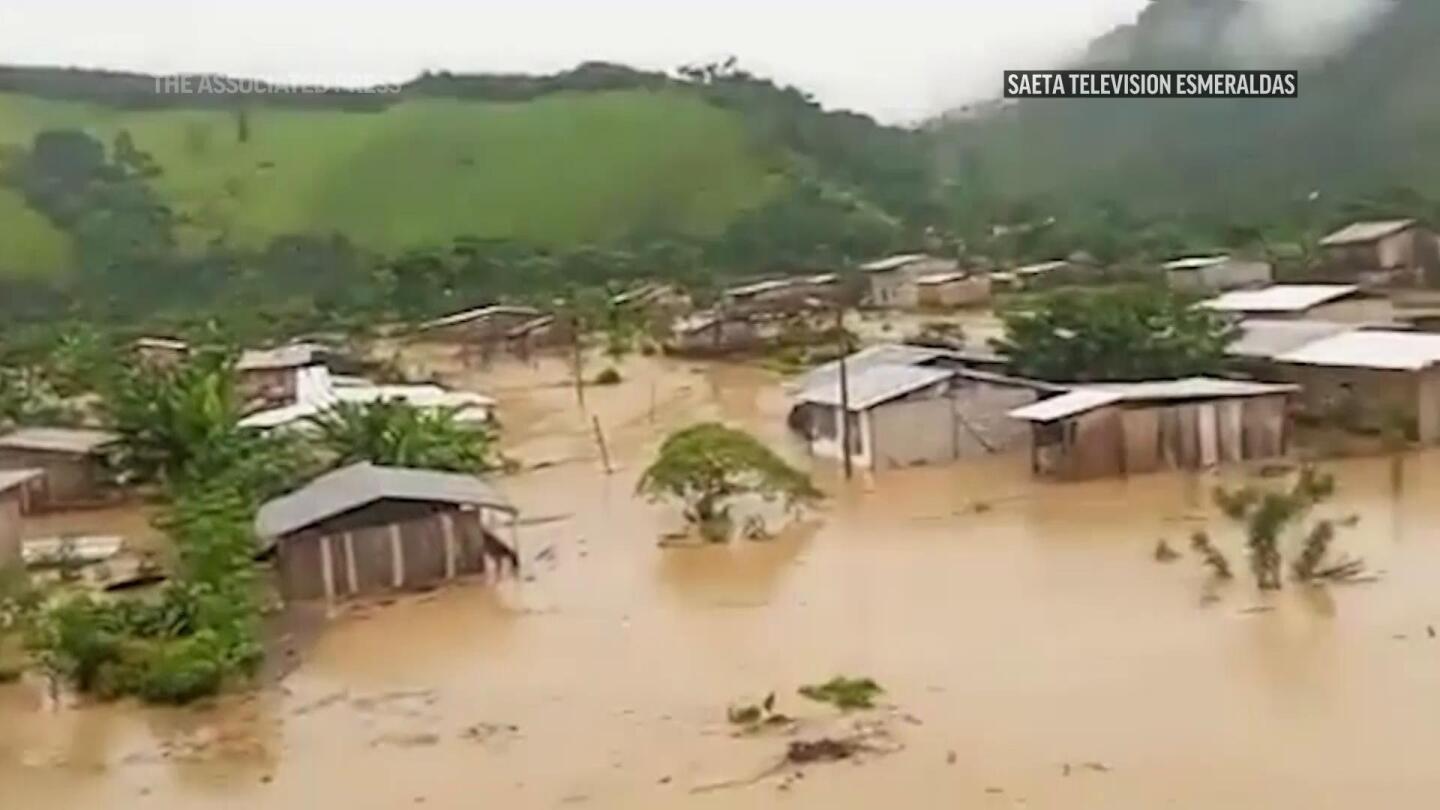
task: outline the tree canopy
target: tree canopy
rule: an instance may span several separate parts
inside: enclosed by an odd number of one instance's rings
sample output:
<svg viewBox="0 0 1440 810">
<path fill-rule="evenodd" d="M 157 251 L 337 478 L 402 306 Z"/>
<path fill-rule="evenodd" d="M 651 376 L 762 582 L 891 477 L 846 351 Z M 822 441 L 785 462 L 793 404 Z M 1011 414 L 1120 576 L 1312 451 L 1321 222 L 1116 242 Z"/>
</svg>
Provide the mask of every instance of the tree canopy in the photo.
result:
<svg viewBox="0 0 1440 810">
<path fill-rule="evenodd" d="M 1190 299 L 1162 288 L 1145 286 L 1059 291 L 1034 297 L 1001 313 L 1008 334 L 995 344 L 1017 373 L 1053 381 L 1130 381 L 1173 378 L 1214 373 L 1223 366 L 1225 348 L 1235 335 L 1235 327 L 1219 313 L 1195 307 Z"/>
</svg>

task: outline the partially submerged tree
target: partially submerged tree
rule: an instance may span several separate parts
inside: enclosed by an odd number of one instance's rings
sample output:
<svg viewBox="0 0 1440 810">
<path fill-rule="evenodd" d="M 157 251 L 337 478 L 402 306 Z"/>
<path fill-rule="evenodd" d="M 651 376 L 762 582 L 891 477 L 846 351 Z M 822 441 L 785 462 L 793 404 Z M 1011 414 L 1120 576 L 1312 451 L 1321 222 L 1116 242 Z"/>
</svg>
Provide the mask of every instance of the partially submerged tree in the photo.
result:
<svg viewBox="0 0 1440 810">
<path fill-rule="evenodd" d="M 496 452 L 494 430 L 487 426 L 465 424 L 454 409 L 423 409 L 397 399 L 362 403 L 343 403 L 310 419 L 318 429 L 318 441 L 322 449 L 329 452 L 336 467 L 364 460 L 378 465 L 425 468 L 458 472 L 477 473 L 497 468 L 502 464 Z"/>
<path fill-rule="evenodd" d="M 699 527 L 707 538 L 718 541 L 728 538 L 730 530 L 729 500 L 745 494 L 757 494 L 768 500 L 783 498 L 788 508 L 818 499 L 822 495 L 807 475 L 791 466 L 749 434 L 717 423 L 700 423 L 671 434 L 663 443 L 656 459 L 643 473 L 636 490 L 652 499 L 673 498 L 683 501 L 685 520 Z"/>
<path fill-rule="evenodd" d="M 1056 292 L 1038 296 L 1002 312 L 1007 337 L 995 343 L 1018 373 L 1053 381 L 1128 381 L 1207 374 L 1220 370 L 1226 347 L 1236 334 L 1233 326 L 1218 313 L 1194 306 L 1190 299 L 1162 288 L 1146 286 Z"/>
<path fill-rule="evenodd" d="M 1335 491 L 1334 477 L 1305 466 L 1289 489 L 1267 491 L 1251 487 L 1229 490 L 1218 487 L 1213 494 L 1216 504 L 1227 517 L 1244 528 L 1250 566 L 1258 587 L 1263 590 L 1276 590 L 1282 587 L 1282 570 L 1287 536 L 1296 538 L 1299 550 L 1291 562 L 1291 571 L 1297 581 L 1306 582 L 1322 577 L 1354 574 L 1358 569 L 1359 561 L 1347 561 L 1327 568 L 1325 562 L 1339 523 L 1324 518 L 1305 528 L 1305 520 L 1314 508 L 1329 499 Z M 1213 557 L 1218 556 L 1207 540 L 1204 544 L 1196 543 L 1196 548 L 1207 554 L 1207 560 L 1214 567 Z"/>
</svg>

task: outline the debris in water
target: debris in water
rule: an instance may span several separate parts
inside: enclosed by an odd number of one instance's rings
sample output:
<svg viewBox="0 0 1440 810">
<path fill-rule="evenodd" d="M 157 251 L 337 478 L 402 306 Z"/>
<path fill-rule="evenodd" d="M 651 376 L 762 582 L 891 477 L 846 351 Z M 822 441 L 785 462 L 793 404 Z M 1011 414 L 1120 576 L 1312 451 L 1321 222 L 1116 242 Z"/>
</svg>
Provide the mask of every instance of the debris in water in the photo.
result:
<svg viewBox="0 0 1440 810">
<path fill-rule="evenodd" d="M 513 736 L 519 734 L 519 726 L 514 724 L 480 722 L 465 728 L 460 735 L 462 739 L 473 742 L 486 743 L 496 738 Z"/>
<path fill-rule="evenodd" d="M 1084 763 L 1083 766 L 1095 772 L 1109 772 L 1113 769 L 1105 763 L 1098 761 L 1093 761 Z"/>
<path fill-rule="evenodd" d="M 860 750 L 860 742 L 854 739 L 836 739 L 827 737 L 809 741 L 801 740 L 789 742 L 785 758 L 790 764 L 807 764 L 818 762 L 837 761 L 850 758 Z"/>
<path fill-rule="evenodd" d="M 994 786 L 984 788 L 987 794 L 1003 794 L 1004 790 L 1003 788 Z"/>
<path fill-rule="evenodd" d="M 875 699 L 885 691 L 871 678 L 849 678 L 842 676 L 837 676 L 822 684 L 813 684 L 800 687 L 798 691 L 800 695 L 818 702 L 828 703 L 844 710 L 873 708 Z"/>
<path fill-rule="evenodd" d="M 1240 614 L 1256 614 L 1270 612 L 1275 610 L 1274 606 L 1266 605 L 1254 605 L 1240 610 Z"/>
<path fill-rule="evenodd" d="M 958 757 L 956 752 L 953 750 L 948 750 L 946 757 L 946 763 L 950 765 L 954 765 L 957 761 Z"/>
<path fill-rule="evenodd" d="M 1158 562 L 1167 563 L 1175 560 L 1179 558 L 1180 554 L 1168 545 L 1167 541 L 1163 538 L 1158 541 L 1153 553 L 1154 559 Z"/>
<path fill-rule="evenodd" d="M 372 747 L 383 745 L 406 748 L 432 746 L 439 742 L 439 736 L 433 733 L 389 733 L 376 738 L 370 742 Z"/>
<path fill-rule="evenodd" d="M 1436 638 L 1437 634 L 1435 628 L 1431 625 L 1427 625 L 1427 634 L 1429 638 Z"/>
</svg>

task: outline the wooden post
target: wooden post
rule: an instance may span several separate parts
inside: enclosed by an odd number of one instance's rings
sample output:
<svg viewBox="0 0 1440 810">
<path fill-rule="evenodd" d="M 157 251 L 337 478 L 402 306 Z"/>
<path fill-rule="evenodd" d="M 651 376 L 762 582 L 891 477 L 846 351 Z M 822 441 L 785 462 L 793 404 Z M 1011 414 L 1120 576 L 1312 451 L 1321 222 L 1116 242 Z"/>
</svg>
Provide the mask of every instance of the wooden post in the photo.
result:
<svg viewBox="0 0 1440 810">
<path fill-rule="evenodd" d="M 586 407 L 584 392 L 583 367 L 583 354 L 581 336 L 580 321 L 575 317 L 572 321 L 572 331 L 574 378 L 578 403 L 583 412 Z"/>
<path fill-rule="evenodd" d="M 392 584 L 394 588 L 399 589 L 403 588 L 405 581 L 405 570 L 400 523 L 392 523 L 389 527 L 389 532 L 392 566 Z"/>
<path fill-rule="evenodd" d="M 515 566 L 514 573 L 517 579 L 521 579 L 521 569 L 523 557 L 520 548 L 518 538 L 518 512 L 512 512 L 509 514 L 510 520 L 510 531 L 511 547 L 515 555 Z"/>
<path fill-rule="evenodd" d="M 604 436 L 599 422 L 598 417 L 592 417 L 592 422 L 594 431 L 601 456 L 603 467 L 606 474 L 609 475 L 613 473 Z"/>
<path fill-rule="evenodd" d="M 445 575 L 447 580 L 455 578 L 457 567 L 456 554 L 455 529 L 452 514 L 447 512 L 441 514 L 441 522 L 443 534 L 445 559 Z"/>
<path fill-rule="evenodd" d="M 330 535 L 323 535 L 321 539 L 321 554 L 322 580 L 328 608 L 333 608 L 335 600 L 335 586 L 333 566 L 333 556 Z"/>
<path fill-rule="evenodd" d="M 354 551 L 353 536 L 350 532 L 344 532 L 343 537 L 343 547 L 345 555 L 346 571 L 348 583 L 348 591 L 352 595 L 359 593 L 357 565 Z"/>
<path fill-rule="evenodd" d="M 844 309 L 841 305 L 836 311 L 836 322 L 840 351 L 838 362 L 840 397 L 840 419 L 841 425 L 840 434 L 844 474 L 847 481 L 853 478 L 853 467 L 851 455 L 850 414 L 849 405 L 848 376 L 846 362 L 848 347 L 844 324 Z"/>
</svg>

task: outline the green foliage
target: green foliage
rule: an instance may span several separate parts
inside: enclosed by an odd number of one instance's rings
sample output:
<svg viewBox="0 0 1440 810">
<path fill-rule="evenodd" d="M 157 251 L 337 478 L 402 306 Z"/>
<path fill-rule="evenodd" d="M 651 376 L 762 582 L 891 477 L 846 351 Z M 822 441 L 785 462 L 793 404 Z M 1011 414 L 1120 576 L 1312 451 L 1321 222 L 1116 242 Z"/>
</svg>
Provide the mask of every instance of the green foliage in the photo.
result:
<svg viewBox="0 0 1440 810">
<path fill-rule="evenodd" d="M 1334 477 L 1305 466 L 1287 491 L 1263 490 L 1251 487 L 1229 490 L 1218 487 L 1213 494 L 1214 502 L 1229 519 L 1242 525 L 1245 531 L 1251 569 L 1258 587 L 1263 590 L 1275 590 L 1281 588 L 1282 542 L 1286 533 L 1301 523 L 1314 507 L 1332 497 L 1335 490 Z M 1298 579 L 1307 581 L 1316 575 L 1335 535 L 1335 525 L 1329 521 L 1320 521 L 1304 534 L 1301 552 L 1291 567 Z"/>
<path fill-rule="evenodd" d="M 414 467 L 474 473 L 496 469 L 500 466 L 494 430 L 488 426 L 471 426 L 460 421 L 455 410 L 418 408 L 398 399 L 361 403 L 341 403 L 334 408 L 310 419 L 318 430 L 318 441 L 337 467 L 362 461 L 384 466 Z"/>
<path fill-rule="evenodd" d="M 783 498 L 789 507 L 822 497 L 808 476 L 792 467 L 749 434 L 717 423 L 700 423 L 673 433 L 664 441 L 655 460 L 643 473 L 637 485 L 637 492 L 652 499 L 675 498 L 683 503 L 686 520 L 703 528 L 722 522 L 728 525 L 728 500 L 751 492 L 767 499 Z"/>
<path fill-rule="evenodd" d="M 1223 366 L 1225 346 L 1234 338 L 1234 327 L 1218 313 L 1193 306 L 1191 300 L 1158 287 L 1120 287 L 1094 290 L 1067 290 L 1041 295 L 1001 313 L 1008 333 L 997 345 L 1018 373 L 1055 381 L 1126 381 L 1173 378 L 1214 373 Z"/>
<path fill-rule="evenodd" d="M 874 708 L 875 700 L 885 691 L 871 678 L 853 678 L 842 676 L 837 676 L 824 683 L 807 685 L 798 688 L 799 694 L 808 699 L 833 705 L 843 710 L 864 709 Z"/>
</svg>

